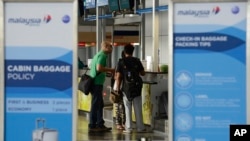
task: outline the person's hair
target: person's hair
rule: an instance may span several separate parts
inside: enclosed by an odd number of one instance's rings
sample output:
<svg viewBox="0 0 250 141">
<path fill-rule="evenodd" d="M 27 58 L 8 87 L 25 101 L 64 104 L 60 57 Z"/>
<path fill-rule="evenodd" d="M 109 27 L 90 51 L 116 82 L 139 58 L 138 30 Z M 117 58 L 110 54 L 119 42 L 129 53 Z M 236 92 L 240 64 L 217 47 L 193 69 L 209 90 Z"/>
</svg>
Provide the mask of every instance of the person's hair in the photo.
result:
<svg viewBox="0 0 250 141">
<path fill-rule="evenodd" d="M 124 53 L 127 54 L 132 55 L 134 50 L 134 46 L 130 44 L 126 44 L 124 47 Z"/>
<path fill-rule="evenodd" d="M 103 49 L 107 48 L 105 47 L 112 44 L 111 43 L 107 41 L 103 41 L 101 44 L 102 49 Z"/>
<path fill-rule="evenodd" d="M 121 53 L 121 57 L 124 58 L 125 58 L 125 56 L 124 49 Z"/>
</svg>

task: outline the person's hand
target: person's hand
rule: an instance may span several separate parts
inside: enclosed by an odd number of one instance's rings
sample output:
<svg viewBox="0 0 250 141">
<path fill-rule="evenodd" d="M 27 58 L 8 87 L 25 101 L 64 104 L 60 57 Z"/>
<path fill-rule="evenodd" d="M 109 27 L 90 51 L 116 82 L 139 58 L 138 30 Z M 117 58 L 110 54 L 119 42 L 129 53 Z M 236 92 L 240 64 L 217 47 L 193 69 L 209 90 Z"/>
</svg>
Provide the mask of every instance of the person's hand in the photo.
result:
<svg viewBox="0 0 250 141">
<path fill-rule="evenodd" d="M 115 73 L 115 69 L 111 69 L 110 72 L 110 74 L 111 72 L 114 77 Z"/>
<path fill-rule="evenodd" d="M 121 90 L 118 90 L 118 94 L 121 95 L 123 94 Z"/>
</svg>

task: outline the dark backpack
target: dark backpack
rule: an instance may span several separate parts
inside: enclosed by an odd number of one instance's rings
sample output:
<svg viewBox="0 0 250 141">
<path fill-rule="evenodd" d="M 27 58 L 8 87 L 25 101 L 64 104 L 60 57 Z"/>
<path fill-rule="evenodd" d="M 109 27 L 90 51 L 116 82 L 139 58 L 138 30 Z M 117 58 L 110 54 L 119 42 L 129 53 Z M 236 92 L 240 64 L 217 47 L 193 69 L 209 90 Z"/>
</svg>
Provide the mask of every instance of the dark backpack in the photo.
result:
<svg viewBox="0 0 250 141">
<path fill-rule="evenodd" d="M 122 64 L 124 69 L 123 70 L 123 81 L 122 90 L 125 94 L 128 100 L 131 101 L 136 97 L 141 95 L 142 86 L 143 84 L 142 79 L 139 75 L 138 69 L 138 65 L 130 66 L 126 65 L 125 61 L 123 60 L 122 59 Z"/>
</svg>

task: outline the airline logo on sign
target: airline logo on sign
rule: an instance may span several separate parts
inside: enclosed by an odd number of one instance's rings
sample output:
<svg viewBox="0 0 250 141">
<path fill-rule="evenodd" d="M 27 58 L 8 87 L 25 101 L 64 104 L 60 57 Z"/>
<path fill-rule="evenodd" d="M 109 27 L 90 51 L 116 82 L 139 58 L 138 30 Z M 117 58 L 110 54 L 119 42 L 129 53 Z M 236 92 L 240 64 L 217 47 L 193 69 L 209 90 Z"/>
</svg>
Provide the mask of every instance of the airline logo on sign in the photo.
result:
<svg viewBox="0 0 250 141">
<path fill-rule="evenodd" d="M 14 18 L 16 17 L 11 18 L 13 17 L 7 19 L 8 23 L 11 24 L 21 24 L 29 26 L 38 26 L 43 23 L 47 24 L 48 23 L 52 20 L 52 19 L 51 15 L 48 14 L 41 18 L 36 18 L 34 17 L 30 18 L 22 17 Z"/>
<path fill-rule="evenodd" d="M 200 17 L 207 17 L 211 15 L 211 14 L 216 15 L 220 12 L 220 8 L 219 6 L 215 6 L 212 10 L 206 10 L 200 9 L 202 10 L 179 10 L 177 13 L 177 15 L 189 16 Z"/>
<path fill-rule="evenodd" d="M 219 6 L 216 6 L 212 8 L 212 10 L 207 9 L 206 11 L 206 9 L 194 10 L 189 9 L 187 10 L 181 10 L 177 11 L 177 15 L 187 16 L 202 17 L 207 17 L 211 15 L 215 15 L 219 14 L 222 10 Z M 230 12 L 233 14 L 238 14 L 240 12 L 240 8 L 238 6 L 234 6 L 232 7 Z"/>
<path fill-rule="evenodd" d="M 221 7 L 217 6 L 213 8 L 212 13 L 217 14 L 220 12 L 220 8 Z"/>
<path fill-rule="evenodd" d="M 45 17 L 44 15 L 44 20 L 42 20 L 46 23 L 50 22 L 51 20 L 52 19 L 50 15 L 46 15 Z"/>
</svg>

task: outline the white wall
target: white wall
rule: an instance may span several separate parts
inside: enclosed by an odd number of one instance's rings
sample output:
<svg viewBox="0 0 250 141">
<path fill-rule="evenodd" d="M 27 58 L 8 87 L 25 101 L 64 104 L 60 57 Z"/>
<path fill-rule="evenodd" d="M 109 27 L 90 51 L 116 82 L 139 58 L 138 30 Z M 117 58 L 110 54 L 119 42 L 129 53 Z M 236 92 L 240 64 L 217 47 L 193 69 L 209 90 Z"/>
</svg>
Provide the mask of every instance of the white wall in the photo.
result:
<svg viewBox="0 0 250 141">
<path fill-rule="evenodd" d="M 153 0 L 145 0 L 146 7 L 152 7 Z M 159 0 L 159 5 L 168 5 L 169 1 L 170 0 Z"/>
<path fill-rule="evenodd" d="M 168 59 L 168 52 L 169 54 L 168 47 L 168 11 L 163 11 L 159 13 L 159 64 L 168 64 L 169 60 Z M 153 24 L 152 17 L 152 13 L 150 13 L 145 15 L 145 56 L 153 56 L 152 51 L 153 47 L 152 36 L 153 35 L 152 32 L 153 27 L 152 22 Z M 152 7 L 153 1 L 154 0 L 145 0 L 146 3 L 145 7 Z M 159 0 L 159 5 L 168 5 L 168 0 Z"/>
</svg>

